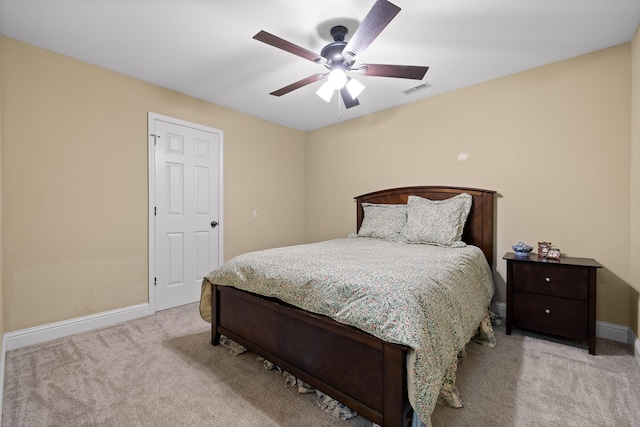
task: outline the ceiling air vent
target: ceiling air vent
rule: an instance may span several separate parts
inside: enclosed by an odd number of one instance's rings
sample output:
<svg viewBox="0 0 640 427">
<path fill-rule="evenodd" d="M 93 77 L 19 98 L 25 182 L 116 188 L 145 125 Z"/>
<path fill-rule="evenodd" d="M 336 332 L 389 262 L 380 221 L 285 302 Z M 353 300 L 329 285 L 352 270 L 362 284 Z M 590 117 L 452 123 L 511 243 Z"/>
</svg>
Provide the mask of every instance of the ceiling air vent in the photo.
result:
<svg viewBox="0 0 640 427">
<path fill-rule="evenodd" d="M 405 90 L 404 93 L 406 95 L 410 95 L 419 91 L 432 87 L 432 85 L 426 82 L 424 83 L 409 89 Z"/>
</svg>

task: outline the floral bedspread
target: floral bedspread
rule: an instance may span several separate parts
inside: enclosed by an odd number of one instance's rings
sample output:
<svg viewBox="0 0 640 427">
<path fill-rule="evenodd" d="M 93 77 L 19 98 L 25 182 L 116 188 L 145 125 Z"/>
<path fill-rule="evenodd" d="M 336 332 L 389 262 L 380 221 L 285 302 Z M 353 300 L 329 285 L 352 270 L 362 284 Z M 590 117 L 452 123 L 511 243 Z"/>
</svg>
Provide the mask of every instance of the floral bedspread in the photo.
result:
<svg viewBox="0 0 640 427">
<path fill-rule="evenodd" d="M 474 335 L 485 316 L 495 289 L 490 268 L 481 250 L 474 246 L 455 248 L 387 241 L 354 236 L 317 243 L 265 250 L 237 256 L 209 274 L 204 278 L 200 312 L 205 320 L 210 321 L 210 283 L 230 286 L 279 299 L 308 311 L 328 316 L 339 322 L 361 329 L 385 341 L 406 345 L 415 351 L 412 382 L 414 394 L 410 399 L 415 411 L 426 424 L 430 426 L 430 417 L 442 388 L 447 386 L 459 354 Z"/>
</svg>

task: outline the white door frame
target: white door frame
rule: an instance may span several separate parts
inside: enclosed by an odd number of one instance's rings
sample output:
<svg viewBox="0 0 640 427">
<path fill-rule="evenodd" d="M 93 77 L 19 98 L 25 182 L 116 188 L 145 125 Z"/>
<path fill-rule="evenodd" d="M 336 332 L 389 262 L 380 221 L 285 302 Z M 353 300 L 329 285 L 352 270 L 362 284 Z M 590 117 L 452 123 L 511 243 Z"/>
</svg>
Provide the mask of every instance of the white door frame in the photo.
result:
<svg viewBox="0 0 640 427">
<path fill-rule="evenodd" d="M 215 133 L 220 132 L 220 130 L 206 126 L 170 117 L 151 112 L 148 112 L 148 211 L 148 237 L 149 243 L 148 250 L 149 272 L 149 314 L 156 313 L 155 294 L 155 209 L 155 148 L 154 123 L 157 119 L 178 125 Z M 224 199 L 223 194 L 223 133 L 221 133 L 219 144 L 219 163 L 218 167 L 219 173 L 219 183 L 218 194 L 219 200 L 217 217 L 219 225 L 218 231 L 219 237 L 218 243 L 219 265 L 223 263 L 224 258 L 223 253 L 223 239 L 224 221 L 223 214 L 224 210 L 223 203 Z"/>
</svg>

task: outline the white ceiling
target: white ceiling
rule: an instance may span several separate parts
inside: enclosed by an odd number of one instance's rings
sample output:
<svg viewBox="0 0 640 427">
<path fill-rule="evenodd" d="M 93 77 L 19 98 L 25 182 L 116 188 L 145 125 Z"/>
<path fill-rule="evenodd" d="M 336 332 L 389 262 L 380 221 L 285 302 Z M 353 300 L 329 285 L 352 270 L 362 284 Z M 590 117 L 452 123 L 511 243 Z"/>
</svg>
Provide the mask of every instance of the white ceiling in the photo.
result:
<svg viewBox="0 0 640 427">
<path fill-rule="evenodd" d="M 402 9 L 396 17 L 358 59 L 357 63 L 424 65 L 431 67 L 423 81 L 365 76 L 356 76 L 367 88 L 359 97 L 360 105 L 338 113 L 337 97 L 329 105 L 314 93 L 322 83 L 317 82 L 280 97 L 269 95 L 272 91 L 324 70 L 322 66 L 252 39 L 260 29 L 317 53 L 331 40 L 327 29 L 340 22 L 351 29 L 365 17 L 373 5 L 373 0 L 0 0 L 0 34 L 217 104 L 296 129 L 311 130 L 556 61 L 631 41 L 640 22 L 640 0 L 390 0 Z M 407 95 L 402 92 L 427 81 L 433 87 Z"/>
</svg>

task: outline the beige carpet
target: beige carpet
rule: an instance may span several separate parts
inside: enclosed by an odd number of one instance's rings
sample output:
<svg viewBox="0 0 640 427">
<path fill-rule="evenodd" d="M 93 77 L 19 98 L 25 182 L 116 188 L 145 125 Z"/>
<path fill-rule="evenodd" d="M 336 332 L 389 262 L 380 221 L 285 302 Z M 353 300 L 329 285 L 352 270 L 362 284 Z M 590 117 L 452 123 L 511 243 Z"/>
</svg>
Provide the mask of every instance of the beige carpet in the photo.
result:
<svg viewBox="0 0 640 427">
<path fill-rule="evenodd" d="M 586 343 L 580 344 L 515 330 L 511 336 L 507 336 L 503 327 L 496 327 L 497 348 L 491 349 L 472 344 L 467 345 L 467 358 L 459 367 L 457 386 L 464 399 L 465 407 L 459 410 L 446 407 L 436 407 L 432 419 L 433 425 L 442 427 L 491 426 L 640 427 L 640 365 L 635 361 L 632 346 L 597 338 L 596 356 L 589 355 Z"/>
<path fill-rule="evenodd" d="M 344 426 L 371 426 L 370 422 L 359 417 L 346 422 L 334 418 L 318 409 L 313 394 L 302 395 L 284 385 L 282 375 L 264 369 L 251 352 L 233 358 L 222 346 L 211 347 L 209 325 L 200 319 L 195 303 L 122 324 L 8 352 L 6 359 L 2 426 Z M 598 356 L 589 356 L 584 347 L 570 346 L 517 333 L 508 337 L 498 328 L 498 347 L 494 349 L 469 344 L 467 359 L 460 365 L 458 384 L 467 407 L 460 409 L 437 407 L 433 415 L 433 427 L 466 426 L 640 426 L 640 369 L 629 346 L 598 339 Z"/>
</svg>

